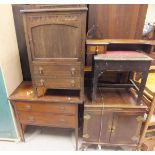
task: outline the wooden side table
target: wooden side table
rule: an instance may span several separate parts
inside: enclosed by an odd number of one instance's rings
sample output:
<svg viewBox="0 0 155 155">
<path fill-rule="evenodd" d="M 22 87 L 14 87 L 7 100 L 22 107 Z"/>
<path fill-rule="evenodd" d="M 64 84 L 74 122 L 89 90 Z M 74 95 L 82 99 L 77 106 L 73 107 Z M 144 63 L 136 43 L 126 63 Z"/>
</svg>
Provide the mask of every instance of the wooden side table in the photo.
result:
<svg viewBox="0 0 155 155">
<path fill-rule="evenodd" d="M 53 127 L 66 128 L 70 128 L 75 129 L 76 149 L 77 151 L 78 149 L 78 104 L 82 103 L 79 97 L 75 96 L 77 95 L 73 93 L 73 91 L 70 93 L 63 93 L 64 95 L 60 94 L 56 94 L 52 93 L 54 95 L 47 95 L 39 98 L 35 97 L 32 90 L 32 86 L 31 82 L 23 82 L 13 93 L 9 98 L 10 101 L 14 111 L 16 120 L 17 126 L 21 140 L 21 141 L 25 141 L 24 134 L 24 126 L 27 125 L 46 126 Z"/>
<path fill-rule="evenodd" d="M 138 89 L 139 89 L 137 101 L 137 104 L 141 104 L 140 103 L 143 93 L 144 89 L 147 78 L 148 72 L 151 62 L 152 59 L 143 53 L 134 51 L 107 51 L 107 53 L 103 54 L 99 54 L 94 56 L 94 72 L 93 81 L 92 100 L 95 101 L 96 99 L 96 92 L 98 80 L 101 75 L 104 74 L 105 71 L 111 71 L 109 70 L 116 71 L 131 71 L 141 72 L 142 74 L 142 78 L 140 86 Z M 133 80 L 132 83 L 123 84 L 119 84 L 116 86 L 121 87 L 127 87 L 127 86 L 131 87 L 135 86 Z"/>
</svg>

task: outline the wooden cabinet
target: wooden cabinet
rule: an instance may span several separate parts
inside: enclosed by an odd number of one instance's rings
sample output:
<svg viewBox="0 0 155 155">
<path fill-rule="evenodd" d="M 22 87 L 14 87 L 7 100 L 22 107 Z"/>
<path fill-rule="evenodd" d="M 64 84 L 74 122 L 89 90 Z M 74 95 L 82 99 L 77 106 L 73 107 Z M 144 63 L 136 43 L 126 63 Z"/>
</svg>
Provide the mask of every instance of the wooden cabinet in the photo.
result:
<svg viewBox="0 0 155 155">
<path fill-rule="evenodd" d="M 31 74 L 34 90 L 37 96 L 40 87 L 44 87 L 46 89 L 75 89 L 80 91 L 81 99 L 83 96 L 84 78 L 84 74 L 83 67 L 84 69 L 85 51 L 85 46 L 86 12 L 87 8 L 86 5 L 31 5 L 27 9 L 20 11 L 24 13 L 23 14 L 24 23 L 26 39 Z"/>
<path fill-rule="evenodd" d="M 140 136 L 140 131 L 142 123 L 143 122 L 137 119 L 139 118 L 143 118 L 144 116 L 144 112 L 122 112 L 124 111 L 116 112 L 111 112 L 103 111 L 103 115 L 101 115 L 101 111 L 89 110 L 86 109 L 84 117 L 84 131 L 83 135 L 84 141 L 89 142 L 100 143 L 119 144 L 137 144 Z"/>
<path fill-rule="evenodd" d="M 97 144 L 97 145 L 114 146 L 129 146 L 135 149 L 137 149 L 139 142 L 140 136 L 142 129 L 142 124 L 144 120 L 144 116 L 146 112 L 147 108 L 145 104 L 143 102 L 140 106 L 136 104 L 136 99 L 132 94 L 131 92 L 123 88 L 114 88 L 116 89 L 108 88 L 98 88 L 97 91 L 96 101 L 92 101 L 90 98 L 90 93 L 87 88 L 86 91 L 85 97 L 84 114 L 84 121 L 83 138 L 83 142 L 81 148 L 83 150 L 90 145 Z"/>
</svg>

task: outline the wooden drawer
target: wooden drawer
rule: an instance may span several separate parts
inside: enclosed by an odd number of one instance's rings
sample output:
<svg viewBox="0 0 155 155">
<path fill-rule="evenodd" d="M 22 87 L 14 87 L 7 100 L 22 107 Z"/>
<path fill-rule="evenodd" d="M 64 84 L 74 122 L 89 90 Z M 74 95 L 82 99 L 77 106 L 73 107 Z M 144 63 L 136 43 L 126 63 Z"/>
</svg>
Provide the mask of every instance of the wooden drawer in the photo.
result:
<svg viewBox="0 0 155 155">
<path fill-rule="evenodd" d="M 53 126 L 56 127 L 71 128 L 75 128 L 75 116 L 73 115 L 74 116 L 62 115 L 57 115 L 50 113 L 42 113 L 32 112 L 28 112 L 18 111 L 18 114 L 20 122 L 24 124 L 41 125 Z"/>
<path fill-rule="evenodd" d="M 46 103 L 30 102 L 16 102 L 15 105 L 16 110 L 19 111 L 28 111 L 32 112 L 47 113 L 51 113 L 66 114 L 74 115 L 76 113 L 76 109 L 75 105 L 68 104 L 58 103 Z"/>
<path fill-rule="evenodd" d="M 37 62 L 33 62 L 33 72 L 34 76 L 50 76 L 52 78 L 65 78 L 80 77 L 80 70 L 81 70 L 80 68 L 81 66 L 79 62 L 75 63 L 65 63 L 61 62 L 57 63 Z"/>
<path fill-rule="evenodd" d="M 35 83 L 36 87 L 45 86 L 46 88 L 57 89 L 80 89 L 80 77 L 78 78 L 79 77 L 75 78 L 59 78 L 61 77 L 52 78 L 40 76 L 38 77 L 34 77 L 34 85 Z"/>
</svg>

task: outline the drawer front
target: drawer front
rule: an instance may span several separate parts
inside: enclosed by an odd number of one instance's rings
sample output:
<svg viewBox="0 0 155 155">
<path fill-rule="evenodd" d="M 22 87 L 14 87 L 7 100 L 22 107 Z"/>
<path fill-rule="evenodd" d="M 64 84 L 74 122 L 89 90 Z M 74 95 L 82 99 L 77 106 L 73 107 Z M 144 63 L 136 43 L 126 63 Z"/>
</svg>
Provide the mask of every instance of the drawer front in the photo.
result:
<svg viewBox="0 0 155 155">
<path fill-rule="evenodd" d="M 74 115 L 76 113 L 76 109 L 75 105 L 68 104 L 56 103 L 44 103 L 28 102 L 16 102 L 15 105 L 16 110 L 19 111 L 26 111 L 35 112 L 44 113 L 48 113 L 52 112 L 50 113 L 66 114 Z"/>
<path fill-rule="evenodd" d="M 74 116 L 60 115 L 56 115 L 49 113 L 44 113 L 28 112 L 24 112 L 18 111 L 18 114 L 20 122 L 24 124 L 41 125 L 50 125 L 56 127 L 73 128 L 75 128 L 75 116 L 73 115 Z"/>
<path fill-rule="evenodd" d="M 55 77 L 57 78 L 51 78 L 40 76 L 38 77 L 34 77 L 34 85 L 35 83 L 36 87 L 40 87 L 43 86 L 47 88 L 56 89 L 80 89 L 80 78 L 61 78 Z"/>
<path fill-rule="evenodd" d="M 48 62 L 44 63 L 38 62 L 36 63 L 37 62 L 33 63 L 33 72 L 34 76 L 50 76 L 50 78 L 65 78 L 80 77 L 81 71 L 80 73 L 81 67 L 80 63 L 76 62 L 78 63 L 73 63 L 69 64 L 65 63 L 46 63 Z"/>
</svg>

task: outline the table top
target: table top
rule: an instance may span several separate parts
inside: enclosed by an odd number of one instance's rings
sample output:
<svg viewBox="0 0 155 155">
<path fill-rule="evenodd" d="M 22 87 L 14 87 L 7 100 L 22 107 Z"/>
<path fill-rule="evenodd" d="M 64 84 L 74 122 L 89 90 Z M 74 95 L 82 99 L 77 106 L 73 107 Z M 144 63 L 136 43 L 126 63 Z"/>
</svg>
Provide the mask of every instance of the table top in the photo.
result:
<svg viewBox="0 0 155 155">
<path fill-rule="evenodd" d="M 76 96 L 73 91 L 69 93 L 68 91 L 63 91 L 64 93 L 60 92 L 62 93 L 55 93 L 55 92 L 51 90 L 51 95 L 49 92 L 48 95 L 45 95 L 41 97 L 35 97 L 33 93 L 32 82 L 28 81 L 25 81 L 21 83 L 11 95 L 10 94 L 9 100 L 14 101 L 29 101 L 34 102 L 32 101 L 43 102 L 50 102 L 67 103 L 82 103 L 82 102 L 79 97 L 80 96 Z"/>
<path fill-rule="evenodd" d="M 155 41 L 153 40 L 145 40 L 131 39 L 87 39 L 86 42 L 87 45 L 100 45 L 115 44 L 133 44 L 148 45 L 155 45 Z"/>
<path fill-rule="evenodd" d="M 128 109 L 126 108 L 135 109 L 145 109 L 148 107 L 142 102 L 144 104 L 138 105 L 136 104 L 137 99 L 132 93 L 132 91 L 129 91 L 124 88 L 97 88 L 96 99 L 96 101 L 92 101 L 91 98 L 91 91 L 90 93 L 89 88 L 86 88 L 85 91 L 85 107 L 94 107 L 98 108 L 100 107 L 109 108 L 123 108 Z"/>
<path fill-rule="evenodd" d="M 107 52 L 103 54 L 99 54 L 94 56 L 94 60 L 106 60 L 117 61 L 121 60 L 122 61 L 149 61 L 154 60 L 145 54 L 145 53 L 137 51 L 107 51 Z"/>
</svg>

